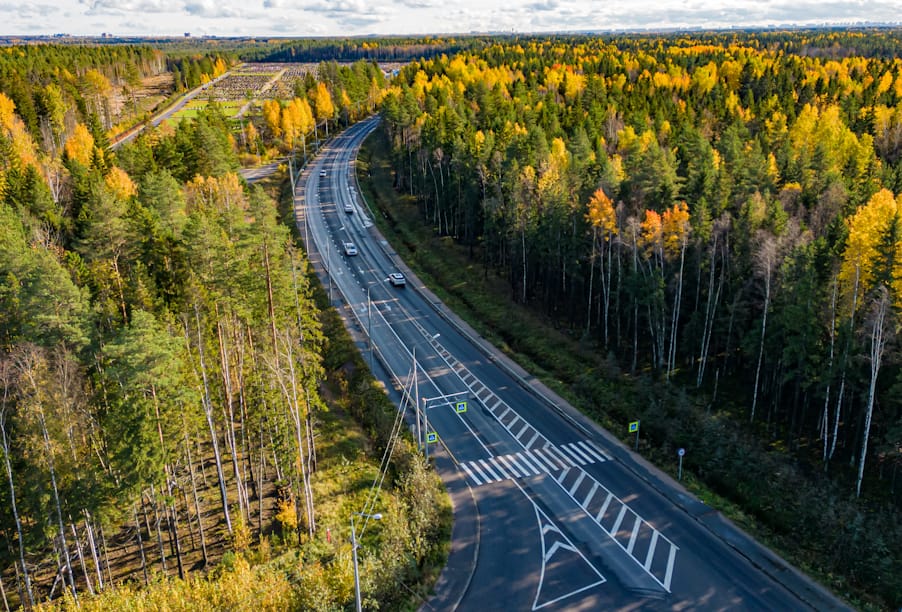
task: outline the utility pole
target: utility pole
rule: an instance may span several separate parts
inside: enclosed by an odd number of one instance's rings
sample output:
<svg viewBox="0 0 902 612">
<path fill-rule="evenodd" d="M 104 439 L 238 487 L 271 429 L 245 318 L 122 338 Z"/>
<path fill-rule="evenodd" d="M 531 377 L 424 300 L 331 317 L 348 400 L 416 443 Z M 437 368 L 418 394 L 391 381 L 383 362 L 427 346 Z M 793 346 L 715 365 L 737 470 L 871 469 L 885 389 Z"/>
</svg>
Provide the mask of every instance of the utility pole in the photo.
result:
<svg viewBox="0 0 902 612">
<path fill-rule="evenodd" d="M 362 612 L 362 607 L 360 589 L 358 565 L 357 550 L 359 546 L 356 539 L 356 534 L 354 522 L 354 516 L 360 516 L 366 518 L 371 518 L 375 520 L 381 520 L 382 516 L 381 513 L 369 514 L 359 512 L 351 514 L 351 535 L 354 578 L 356 612 Z"/>
</svg>

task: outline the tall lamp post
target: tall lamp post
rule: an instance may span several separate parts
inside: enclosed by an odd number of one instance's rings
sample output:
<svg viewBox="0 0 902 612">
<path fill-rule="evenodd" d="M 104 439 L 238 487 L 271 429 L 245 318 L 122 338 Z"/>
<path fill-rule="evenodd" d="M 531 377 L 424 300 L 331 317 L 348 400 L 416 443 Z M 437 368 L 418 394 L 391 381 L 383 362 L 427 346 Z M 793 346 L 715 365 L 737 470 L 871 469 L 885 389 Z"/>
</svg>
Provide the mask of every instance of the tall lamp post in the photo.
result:
<svg viewBox="0 0 902 612">
<path fill-rule="evenodd" d="M 366 518 L 370 518 L 374 520 L 381 520 L 382 516 L 381 513 L 369 514 L 361 512 L 352 513 L 350 521 L 351 523 L 351 536 L 354 575 L 355 594 L 356 612 L 362 612 L 362 608 L 359 579 L 357 554 L 358 544 L 356 538 L 356 534 L 354 520 L 354 516 L 360 516 Z"/>
</svg>

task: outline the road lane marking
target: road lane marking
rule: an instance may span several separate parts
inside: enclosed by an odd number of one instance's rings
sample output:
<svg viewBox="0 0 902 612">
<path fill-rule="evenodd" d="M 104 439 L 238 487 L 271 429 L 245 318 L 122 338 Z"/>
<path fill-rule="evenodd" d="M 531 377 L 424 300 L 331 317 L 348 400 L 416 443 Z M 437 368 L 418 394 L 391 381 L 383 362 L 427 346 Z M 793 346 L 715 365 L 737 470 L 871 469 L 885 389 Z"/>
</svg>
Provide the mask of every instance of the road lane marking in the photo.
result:
<svg viewBox="0 0 902 612">
<path fill-rule="evenodd" d="M 664 587 L 669 593 L 675 557 L 677 549 L 676 545 L 671 542 L 671 546 L 668 557 L 668 561 L 664 581 Z"/>
<path fill-rule="evenodd" d="M 493 480 L 498 480 L 507 479 L 507 475 L 496 465 L 495 467 L 501 472 L 502 476 L 499 477 L 494 471 L 490 465 L 484 460 L 479 460 L 480 464 L 483 466 L 487 473 L 491 474 L 494 477 Z"/>
<path fill-rule="evenodd" d="M 534 475 L 537 473 L 527 462 L 523 461 L 521 456 L 517 453 L 512 455 L 507 456 L 507 459 L 520 471 L 525 475 Z M 517 461 L 519 457 L 522 461 Z M 527 465 L 529 467 L 523 467 L 523 465 Z"/>
<path fill-rule="evenodd" d="M 600 510 L 597 514 L 595 519 L 596 523 L 600 525 L 604 515 L 606 512 L 611 500 L 614 496 L 613 493 L 608 492 L 608 494 Z"/>
<path fill-rule="evenodd" d="M 531 457 L 525 452 L 523 453 L 517 453 L 516 455 L 519 460 L 526 465 L 532 470 L 534 474 L 544 473 L 546 470 L 535 459 Z"/>
<path fill-rule="evenodd" d="M 574 443 L 570 443 L 563 445 L 565 451 L 570 452 L 570 453 L 583 459 L 583 464 L 594 463 L 595 459 L 589 456 L 581 449 Z"/>
<path fill-rule="evenodd" d="M 489 482 L 490 482 L 490 479 L 486 477 L 486 475 L 480 470 L 478 465 L 474 463 L 470 463 L 471 467 L 477 472 L 478 472 L 484 481 Z M 460 464 L 463 465 L 465 464 Z"/>
<path fill-rule="evenodd" d="M 592 444 L 585 441 L 580 441 L 576 443 L 587 453 L 591 456 L 595 457 L 597 461 L 603 461 L 610 460 L 610 456 L 599 450 L 595 448 Z"/>
<path fill-rule="evenodd" d="M 561 463 L 568 464 L 574 468 L 577 464 L 557 448 L 551 445 L 545 447 L 546 452 L 553 456 L 560 459 Z"/>
<path fill-rule="evenodd" d="M 529 423 L 525 423 L 523 427 L 520 431 L 516 436 L 517 439 L 520 439 L 523 435 L 530 427 Z"/>
<path fill-rule="evenodd" d="M 627 553 L 632 554 L 640 527 L 641 527 L 642 521 L 637 514 L 636 517 L 627 548 Z"/>
<path fill-rule="evenodd" d="M 571 456 L 574 461 L 580 465 L 584 465 L 588 463 L 581 456 L 574 452 L 570 449 L 568 444 L 566 444 L 558 447 L 559 451 L 560 451 L 570 458 Z"/>
<path fill-rule="evenodd" d="M 470 471 L 469 466 L 468 468 L 466 464 L 461 464 L 461 466 L 464 470 L 477 485 L 478 485 L 482 484 L 478 477 L 477 477 Z"/>
<path fill-rule="evenodd" d="M 588 494 L 585 498 L 583 503 L 581 504 L 584 509 L 588 508 L 588 505 L 594 496 L 600 484 L 594 481 L 592 487 Z"/>
<path fill-rule="evenodd" d="M 508 463 L 507 457 L 503 456 L 498 456 L 494 458 L 496 462 L 507 467 L 507 471 L 514 475 L 514 477 L 520 476 L 519 470 L 515 469 L 512 464 Z"/>
<path fill-rule="evenodd" d="M 654 553 L 659 535 L 658 531 L 654 529 L 652 536 L 644 565 L 645 570 L 650 573 L 651 565 L 654 557 Z"/>
<path fill-rule="evenodd" d="M 532 438 L 525 445 L 527 449 L 530 449 L 535 441 L 540 435 L 537 430 Z"/>
<path fill-rule="evenodd" d="M 580 485 L 586 477 L 586 473 L 582 471 L 581 472 L 569 491 L 570 495 L 573 496 Z"/>
<path fill-rule="evenodd" d="M 628 508 L 627 505 L 621 502 L 621 508 L 616 520 L 609 533 L 613 537 L 615 537 L 619 530 L 621 524 Z"/>
</svg>

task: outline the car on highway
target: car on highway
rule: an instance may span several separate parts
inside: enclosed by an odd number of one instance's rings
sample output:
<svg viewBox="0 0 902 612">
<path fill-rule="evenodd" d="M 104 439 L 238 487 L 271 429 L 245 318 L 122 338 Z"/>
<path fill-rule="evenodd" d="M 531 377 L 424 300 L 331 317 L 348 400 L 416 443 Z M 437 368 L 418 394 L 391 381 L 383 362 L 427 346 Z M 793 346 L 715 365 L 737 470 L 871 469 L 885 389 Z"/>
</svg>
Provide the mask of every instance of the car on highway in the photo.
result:
<svg viewBox="0 0 902 612">
<path fill-rule="evenodd" d="M 350 214 L 354 212 L 354 208 L 352 203 L 349 202 L 344 204 L 344 212 Z"/>
<path fill-rule="evenodd" d="M 355 244 L 351 242 L 343 242 L 343 247 L 345 255 L 350 256 L 355 256 L 359 253 Z"/>
<path fill-rule="evenodd" d="M 322 169 L 319 174 L 319 175 L 321 178 L 325 178 L 327 175 L 327 171 L 324 169 Z"/>
<path fill-rule="evenodd" d="M 390 273 L 388 279 L 391 284 L 396 287 L 402 287 L 406 286 L 406 279 L 402 273 L 398 272 L 393 272 L 395 273 Z"/>
</svg>

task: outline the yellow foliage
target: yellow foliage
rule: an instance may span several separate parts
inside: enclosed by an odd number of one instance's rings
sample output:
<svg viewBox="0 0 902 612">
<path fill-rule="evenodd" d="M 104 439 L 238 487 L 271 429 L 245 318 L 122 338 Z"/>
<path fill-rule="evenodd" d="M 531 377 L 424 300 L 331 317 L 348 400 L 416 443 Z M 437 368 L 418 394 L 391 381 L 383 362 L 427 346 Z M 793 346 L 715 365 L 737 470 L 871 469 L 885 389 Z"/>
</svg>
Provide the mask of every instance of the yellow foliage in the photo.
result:
<svg viewBox="0 0 902 612">
<path fill-rule="evenodd" d="M 664 251 L 670 257 L 674 257 L 681 253 L 687 243 L 691 227 L 690 224 L 688 207 L 685 201 L 681 201 L 665 211 L 661 220 Z"/>
<path fill-rule="evenodd" d="M 645 217 L 640 225 L 639 246 L 650 252 L 656 252 L 662 247 L 662 220 L 660 215 L 655 211 L 648 209 L 645 212 Z"/>
<path fill-rule="evenodd" d="M 227 210 L 236 207 L 246 211 L 249 207 L 246 195 L 237 174 L 233 173 L 228 173 L 220 177 L 204 177 L 197 175 L 185 185 L 186 204 L 189 211 L 196 208 L 205 209 L 223 209 Z"/>
<path fill-rule="evenodd" d="M 276 100 L 264 100 L 262 108 L 263 117 L 268 130 L 276 139 L 282 135 L 281 114 L 281 104 Z"/>
<path fill-rule="evenodd" d="M 13 152 L 24 165 L 38 166 L 38 157 L 35 145 L 24 124 L 15 113 L 15 103 L 4 94 L 0 92 L 0 131 L 10 140 Z"/>
<path fill-rule="evenodd" d="M 607 241 L 618 233 L 616 221 L 616 214 L 612 202 L 602 189 L 597 189 L 590 199 L 588 205 L 588 210 L 586 217 L 591 225 L 601 231 L 604 241 Z"/>
<path fill-rule="evenodd" d="M 90 165 L 92 155 L 94 147 L 94 139 L 87 127 L 81 123 L 77 123 L 73 132 L 65 144 L 65 150 L 68 157 L 86 166 Z"/>
<path fill-rule="evenodd" d="M 880 248 L 886 239 L 890 224 L 902 222 L 902 194 L 897 198 L 886 188 L 874 194 L 848 221 L 849 235 L 840 270 L 840 280 L 847 307 L 851 309 L 860 307 L 864 295 L 874 283 L 874 274 L 882 256 Z M 895 304 L 902 305 L 902 239 L 897 238 L 896 243 L 890 246 L 894 252 L 894 282 L 890 290 Z"/>
<path fill-rule="evenodd" d="M 110 191 L 120 199 L 125 200 L 137 194 L 137 189 L 134 183 L 128 174 L 117 166 L 113 166 L 105 177 L 105 182 Z"/>
</svg>

